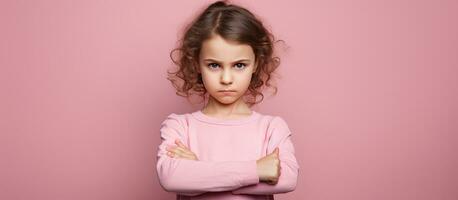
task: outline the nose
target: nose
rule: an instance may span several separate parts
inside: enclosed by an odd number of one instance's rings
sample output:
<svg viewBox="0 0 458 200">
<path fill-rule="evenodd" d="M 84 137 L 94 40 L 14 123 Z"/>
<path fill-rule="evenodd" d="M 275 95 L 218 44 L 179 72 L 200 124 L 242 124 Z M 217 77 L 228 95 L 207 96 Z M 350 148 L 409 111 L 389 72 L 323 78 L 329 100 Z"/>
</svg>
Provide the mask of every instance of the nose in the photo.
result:
<svg viewBox="0 0 458 200">
<path fill-rule="evenodd" d="M 222 71 L 221 79 L 221 83 L 227 85 L 228 85 L 232 84 L 233 80 L 233 79 L 230 69 L 227 69 L 227 68 Z"/>
</svg>

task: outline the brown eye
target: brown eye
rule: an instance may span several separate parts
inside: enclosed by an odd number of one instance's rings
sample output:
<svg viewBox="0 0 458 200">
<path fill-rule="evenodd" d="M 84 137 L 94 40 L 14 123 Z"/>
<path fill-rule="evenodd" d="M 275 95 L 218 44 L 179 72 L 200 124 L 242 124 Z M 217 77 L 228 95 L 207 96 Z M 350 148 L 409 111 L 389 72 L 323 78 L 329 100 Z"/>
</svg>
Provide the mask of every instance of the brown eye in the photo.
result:
<svg viewBox="0 0 458 200">
<path fill-rule="evenodd" d="M 243 63 L 238 63 L 234 66 L 236 66 L 236 68 L 241 69 L 245 68 L 247 66 Z M 239 64 L 240 64 L 240 65 L 239 66 Z"/>
<path fill-rule="evenodd" d="M 214 67 L 219 65 L 215 63 L 211 63 L 207 65 L 212 69 L 216 69 L 216 67 Z"/>
</svg>

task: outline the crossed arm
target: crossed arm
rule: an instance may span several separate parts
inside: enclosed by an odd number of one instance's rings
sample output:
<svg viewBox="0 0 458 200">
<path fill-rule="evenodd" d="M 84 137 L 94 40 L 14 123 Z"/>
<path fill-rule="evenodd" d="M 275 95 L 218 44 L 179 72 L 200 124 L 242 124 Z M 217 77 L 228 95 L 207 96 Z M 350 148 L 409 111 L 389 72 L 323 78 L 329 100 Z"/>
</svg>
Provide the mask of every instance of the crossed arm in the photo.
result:
<svg viewBox="0 0 458 200">
<path fill-rule="evenodd" d="M 195 154 L 186 147 L 181 141 L 186 141 L 186 137 L 180 133 L 184 133 L 184 129 L 181 125 L 177 115 L 171 114 L 161 125 L 161 136 L 162 142 L 159 147 L 157 165 L 157 169 L 159 180 L 161 185 L 166 191 L 173 192 L 183 195 L 194 196 L 209 192 L 230 191 L 234 194 L 249 194 L 262 195 L 289 192 L 295 190 L 299 168 L 294 155 L 294 149 L 291 139 L 291 134 L 283 120 L 279 117 L 278 121 L 280 129 L 271 135 L 267 151 L 270 153 L 278 146 L 280 151 L 279 155 L 281 166 L 281 174 L 276 185 L 272 185 L 264 182 L 260 182 L 257 170 L 256 160 L 242 161 L 200 161 Z M 283 125 L 283 133 L 281 128 Z"/>
</svg>

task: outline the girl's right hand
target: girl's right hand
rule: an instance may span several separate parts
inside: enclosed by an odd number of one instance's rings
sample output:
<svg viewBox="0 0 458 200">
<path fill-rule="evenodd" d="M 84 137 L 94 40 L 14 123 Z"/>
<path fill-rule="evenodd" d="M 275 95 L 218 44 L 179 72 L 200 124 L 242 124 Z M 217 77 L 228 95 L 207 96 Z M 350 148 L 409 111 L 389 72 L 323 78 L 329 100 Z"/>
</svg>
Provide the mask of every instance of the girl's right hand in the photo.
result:
<svg viewBox="0 0 458 200">
<path fill-rule="evenodd" d="M 257 161 L 257 170 L 260 181 L 262 181 L 273 185 L 277 183 L 280 175 L 281 175 L 280 171 L 281 169 L 279 157 L 279 151 L 278 146 L 272 153 L 265 156 L 258 160 Z"/>
<path fill-rule="evenodd" d="M 192 160 L 196 160 L 197 161 L 198 159 L 195 153 L 193 152 L 187 147 L 178 139 L 176 139 L 175 142 L 176 146 L 170 146 L 166 147 L 167 153 L 168 156 L 174 158 L 180 158 Z"/>
</svg>

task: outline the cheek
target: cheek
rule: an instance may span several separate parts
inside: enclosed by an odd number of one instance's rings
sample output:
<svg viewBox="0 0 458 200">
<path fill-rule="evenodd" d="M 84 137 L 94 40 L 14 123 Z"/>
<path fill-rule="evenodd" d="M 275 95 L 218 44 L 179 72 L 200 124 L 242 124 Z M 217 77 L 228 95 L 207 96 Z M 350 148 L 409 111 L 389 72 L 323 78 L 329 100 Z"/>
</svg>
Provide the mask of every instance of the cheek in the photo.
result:
<svg viewBox="0 0 458 200">
<path fill-rule="evenodd" d="M 205 88 L 207 88 L 207 90 L 212 90 L 210 89 L 215 88 L 218 80 L 218 77 L 210 74 L 202 73 L 202 80 L 204 84 Z"/>
<path fill-rule="evenodd" d="M 246 75 L 248 76 L 244 76 L 244 77 L 241 81 L 244 86 L 248 87 L 250 85 L 251 81 L 251 75 Z"/>
</svg>

